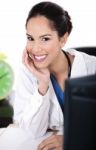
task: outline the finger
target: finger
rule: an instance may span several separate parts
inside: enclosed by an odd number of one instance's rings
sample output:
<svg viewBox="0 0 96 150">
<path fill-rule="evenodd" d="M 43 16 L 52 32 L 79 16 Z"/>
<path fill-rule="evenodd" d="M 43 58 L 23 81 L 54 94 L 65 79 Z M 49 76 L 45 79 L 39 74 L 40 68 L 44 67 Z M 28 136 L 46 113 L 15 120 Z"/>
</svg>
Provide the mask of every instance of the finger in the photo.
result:
<svg viewBox="0 0 96 150">
<path fill-rule="evenodd" d="M 24 62 L 26 66 L 35 76 L 39 76 L 40 73 L 34 65 L 34 63 L 32 59 L 31 59 L 27 53 L 26 52 L 25 61 Z"/>
<path fill-rule="evenodd" d="M 56 145 L 53 143 L 49 143 L 51 144 L 43 145 L 39 145 L 38 150 L 55 150 L 56 149 Z"/>
<path fill-rule="evenodd" d="M 52 135 L 43 141 L 42 144 L 43 142 L 47 144 L 48 144 L 52 142 L 57 141 L 58 140 L 57 136 L 58 137 L 58 135 L 56 135 L 54 132 L 53 135 Z"/>
<path fill-rule="evenodd" d="M 37 150 L 42 150 L 42 149 L 50 147 L 48 148 L 55 148 L 60 146 L 60 144 L 58 140 L 57 141 L 57 137 L 56 139 L 55 136 L 50 137 L 52 138 L 48 138 L 41 143 L 38 148 L 40 148 Z"/>
</svg>

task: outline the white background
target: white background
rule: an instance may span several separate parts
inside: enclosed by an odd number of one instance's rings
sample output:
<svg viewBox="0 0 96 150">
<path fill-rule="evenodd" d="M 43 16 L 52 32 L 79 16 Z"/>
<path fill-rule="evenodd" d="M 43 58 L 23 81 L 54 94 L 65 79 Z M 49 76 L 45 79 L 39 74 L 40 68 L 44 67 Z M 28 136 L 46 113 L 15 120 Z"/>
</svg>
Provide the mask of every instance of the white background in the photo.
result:
<svg viewBox="0 0 96 150">
<path fill-rule="evenodd" d="M 15 76 L 15 83 L 16 81 L 16 75 L 18 71 L 19 65 L 21 62 L 21 58 L 22 52 L 26 44 L 26 36 L 25 24 L 28 13 L 30 9 L 35 3 L 40 2 L 40 0 L 3 0 L 1 1 L 0 2 L 0 52 L 4 52 L 7 56 L 9 62 L 12 66 L 14 68 Z M 55 2 L 60 5 L 66 10 L 68 11 L 72 19 L 73 25 L 73 29 L 71 34 L 65 47 L 66 48 L 78 46 L 96 46 L 96 7 L 95 0 L 52 0 L 50 1 Z"/>
</svg>

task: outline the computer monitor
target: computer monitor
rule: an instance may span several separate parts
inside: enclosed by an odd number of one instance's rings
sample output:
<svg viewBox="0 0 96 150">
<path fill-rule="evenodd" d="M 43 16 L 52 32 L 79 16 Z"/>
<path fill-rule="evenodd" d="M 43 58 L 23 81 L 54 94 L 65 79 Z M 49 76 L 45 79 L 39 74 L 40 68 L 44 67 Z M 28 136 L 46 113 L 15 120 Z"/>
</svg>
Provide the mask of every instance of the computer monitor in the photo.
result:
<svg viewBox="0 0 96 150">
<path fill-rule="evenodd" d="M 65 85 L 65 94 L 64 115 L 64 150 L 96 150 L 96 110 L 96 75 L 87 75 L 89 76 L 80 77 L 66 80 Z"/>
</svg>

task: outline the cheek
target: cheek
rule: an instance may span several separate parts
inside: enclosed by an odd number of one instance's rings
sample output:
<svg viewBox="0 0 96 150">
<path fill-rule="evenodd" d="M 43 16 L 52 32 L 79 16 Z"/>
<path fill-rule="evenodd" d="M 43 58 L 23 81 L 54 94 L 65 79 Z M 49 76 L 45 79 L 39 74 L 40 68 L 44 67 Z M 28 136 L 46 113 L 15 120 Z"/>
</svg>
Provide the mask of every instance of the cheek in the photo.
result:
<svg viewBox="0 0 96 150">
<path fill-rule="evenodd" d="M 26 49 L 30 51 L 32 50 L 32 46 L 30 42 L 27 42 L 26 45 Z"/>
<path fill-rule="evenodd" d="M 53 60 L 57 59 L 58 54 L 59 56 L 60 50 L 57 46 L 54 45 L 51 49 L 50 47 L 49 56 L 50 54 L 50 58 L 53 62 Z"/>
<path fill-rule="evenodd" d="M 51 53 L 54 55 L 56 55 L 59 51 L 61 49 L 59 45 L 56 43 L 54 43 L 51 47 L 50 45 L 50 49 L 49 47 Z"/>
<path fill-rule="evenodd" d="M 54 50 L 54 52 L 57 51 L 58 47 L 59 46 L 55 43 L 50 43 L 45 46 L 45 50 L 46 50 L 51 53 L 53 53 Z"/>
</svg>

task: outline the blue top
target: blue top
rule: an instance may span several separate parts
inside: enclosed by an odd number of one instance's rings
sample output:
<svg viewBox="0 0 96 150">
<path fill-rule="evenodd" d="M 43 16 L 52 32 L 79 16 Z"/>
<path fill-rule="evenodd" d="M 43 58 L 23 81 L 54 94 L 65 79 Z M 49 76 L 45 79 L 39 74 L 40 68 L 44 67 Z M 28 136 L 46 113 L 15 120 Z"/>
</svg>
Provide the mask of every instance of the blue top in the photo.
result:
<svg viewBox="0 0 96 150">
<path fill-rule="evenodd" d="M 52 83 L 53 87 L 56 94 L 58 100 L 61 107 L 62 111 L 64 111 L 64 93 L 58 83 L 53 75 L 50 76 Z"/>
</svg>

